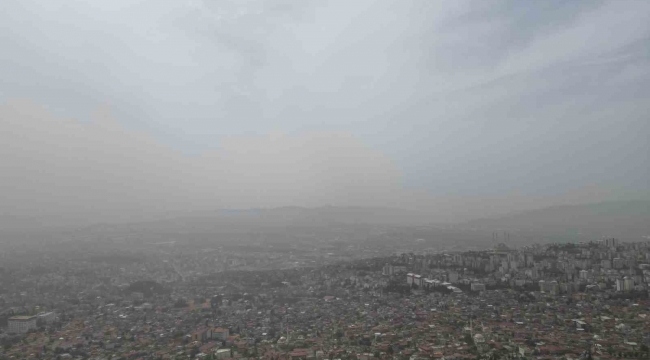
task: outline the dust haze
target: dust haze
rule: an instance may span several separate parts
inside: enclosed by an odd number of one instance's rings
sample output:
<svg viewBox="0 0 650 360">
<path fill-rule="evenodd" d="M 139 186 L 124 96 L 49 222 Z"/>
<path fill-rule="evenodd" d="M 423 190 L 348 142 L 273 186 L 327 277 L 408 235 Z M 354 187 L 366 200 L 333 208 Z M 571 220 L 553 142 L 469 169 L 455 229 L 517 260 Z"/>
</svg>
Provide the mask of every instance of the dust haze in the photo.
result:
<svg viewBox="0 0 650 360">
<path fill-rule="evenodd" d="M 9 218 L 39 217 L 87 223 L 161 218 L 226 209 L 340 206 L 389 207 L 423 212 L 434 222 L 459 222 L 551 206 L 649 198 L 648 86 L 650 67 L 647 55 L 648 5 L 641 1 L 617 1 L 532 4 L 498 1 L 423 2 L 419 1 L 292 2 L 278 1 L 189 1 L 127 2 L 8 1 L 3 3 L 0 72 L 1 165 L 0 213 Z"/>
<path fill-rule="evenodd" d="M 19 359 L 359 360 L 486 359 L 650 359 L 650 0 L 0 0 L 0 360 Z"/>
</svg>

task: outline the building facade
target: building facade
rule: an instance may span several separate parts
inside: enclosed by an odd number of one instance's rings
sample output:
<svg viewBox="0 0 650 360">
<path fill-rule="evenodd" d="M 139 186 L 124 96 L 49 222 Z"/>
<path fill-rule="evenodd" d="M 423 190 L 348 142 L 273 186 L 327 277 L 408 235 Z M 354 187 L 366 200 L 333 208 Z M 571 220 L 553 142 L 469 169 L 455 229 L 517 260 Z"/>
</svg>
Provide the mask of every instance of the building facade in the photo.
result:
<svg viewBox="0 0 650 360">
<path fill-rule="evenodd" d="M 15 316 L 8 319 L 8 329 L 9 333 L 22 334 L 26 333 L 30 330 L 37 328 L 37 316 Z"/>
</svg>

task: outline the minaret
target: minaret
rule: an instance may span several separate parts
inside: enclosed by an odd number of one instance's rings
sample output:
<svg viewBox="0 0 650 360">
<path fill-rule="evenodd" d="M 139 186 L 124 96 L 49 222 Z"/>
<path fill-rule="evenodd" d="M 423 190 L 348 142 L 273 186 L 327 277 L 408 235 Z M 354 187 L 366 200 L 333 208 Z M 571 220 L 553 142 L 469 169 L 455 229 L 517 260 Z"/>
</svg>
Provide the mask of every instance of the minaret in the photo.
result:
<svg viewBox="0 0 650 360">
<path fill-rule="evenodd" d="M 472 340 L 474 339 L 473 334 L 473 326 L 472 321 L 473 315 L 473 311 L 471 311 L 470 314 L 470 334 L 472 338 Z"/>
</svg>

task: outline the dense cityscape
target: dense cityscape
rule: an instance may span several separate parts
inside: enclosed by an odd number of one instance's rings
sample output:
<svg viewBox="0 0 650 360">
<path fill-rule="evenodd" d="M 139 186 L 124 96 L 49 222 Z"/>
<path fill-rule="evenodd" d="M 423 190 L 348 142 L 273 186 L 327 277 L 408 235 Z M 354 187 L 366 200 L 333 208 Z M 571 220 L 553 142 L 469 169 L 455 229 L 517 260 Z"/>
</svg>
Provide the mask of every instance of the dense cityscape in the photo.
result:
<svg viewBox="0 0 650 360">
<path fill-rule="evenodd" d="M 206 260 L 218 258 L 218 251 L 187 254 L 169 252 L 167 257 L 131 255 L 127 252 L 98 255 L 87 261 L 68 261 L 54 257 L 42 258 L 36 263 L 3 267 L 0 300 L 2 315 L 0 359 L 240 359 L 469 359 L 614 359 L 647 357 L 650 343 L 650 302 L 647 297 L 650 281 L 650 243 L 623 243 L 614 238 L 586 243 L 541 244 L 512 248 L 502 243 L 485 251 L 407 253 L 345 261 L 317 266 L 262 270 L 231 270 L 207 265 Z"/>
</svg>

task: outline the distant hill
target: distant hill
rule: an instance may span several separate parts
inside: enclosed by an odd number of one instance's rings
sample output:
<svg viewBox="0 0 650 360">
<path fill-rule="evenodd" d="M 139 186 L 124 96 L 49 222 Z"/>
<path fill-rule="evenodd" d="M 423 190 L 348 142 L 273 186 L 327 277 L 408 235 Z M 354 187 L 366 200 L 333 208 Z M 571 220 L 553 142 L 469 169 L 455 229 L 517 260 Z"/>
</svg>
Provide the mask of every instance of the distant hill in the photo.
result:
<svg viewBox="0 0 650 360">
<path fill-rule="evenodd" d="M 66 220 L 56 217 L 34 216 L 19 216 L 8 214 L 0 214 L 0 233 L 19 233 L 29 231 L 38 231 L 42 232 L 47 231 L 56 231 L 74 226 L 74 221 L 70 220 Z"/>
<path fill-rule="evenodd" d="M 231 229 L 231 230 L 244 229 L 249 230 L 257 228 L 313 228 L 328 227 L 340 225 L 352 226 L 356 225 L 365 226 L 373 225 L 380 226 L 411 226 L 432 224 L 433 220 L 426 215 L 415 211 L 391 208 L 355 207 L 344 207 L 327 206 L 314 208 L 298 207 L 284 207 L 265 209 L 251 209 L 239 210 L 228 209 L 157 221 L 142 222 L 117 225 L 120 229 L 130 228 L 134 230 L 155 229 L 159 231 L 172 230 L 176 231 L 191 230 L 192 232 Z M 99 225 L 92 227 L 96 229 L 102 228 L 109 229 L 117 226 L 115 225 Z"/>
<path fill-rule="evenodd" d="M 439 247 L 446 243 L 460 248 L 469 246 L 484 247 L 489 245 L 493 233 L 499 233 L 498 243 L 504 240 L 504 232 L 509 233 L 512 243 L 587 241 L 608 237 L 616 237 L 623 241 L 644 241 L 650 234 L 650 201 L 621 201 L 579 205 L 559 206 L 523 212 L 501 217 L 480 219 L 453 225 L 441 225 L 425 214 L 415 211 L 391 208 L 325 206 L 316 208 L 296 207 L 238 210 L 229 209 L 172 217 L 162 220 L 104 224 L 78 227 L 73 229 L 44 232 L 40 234 L 0 234 L 0 243 L 30 244 L 59 251 L 84 251 L 83 243 L 95 250 L 100 245 L 109 249 L 136 249 L 148 247 L 153 244 L 190 244 L 210 248 L 216 244 L 230 243 L 243 246 L 267 244 L 281 244 L 291 247 L 301 243 L 305 247 L 326 242 L 340 246 L 346 242 L 369 241 L 376 243 L 402 243 L 412 247 L 415 240 L 422 240 L 418 246 Z M 69 248 L 61 246 L 62 242 L 72 244 Z M 15 225 L 29 226 L 28 222 Z"/>
<path fill-rule="evenodd" d="M 470 221 L 460 227 L 484 231 L 497 232 L 503 241 L 503 232 L 509 232 L 512 240 L 519 240 L 523 237 L 533 240 L 582 241 L 594 240 L 604 237 L 615 237 L 627 241 L 643 241 L 645 236 L 650 236 L 650 201 L 644 200 L 637 201 L 621 201 L 576 205 L 557 206 L 523 212 L 498 218 L 489 218 Z"/>
<path fill-rule="evenodd" d="M 159 220 L 145 221 L 135 220 L 129 223 L 108 223 L 77 227 L 42 233 L 17 233 L 3 236 L 0 231 L 0 239 L 9 239 L 4 243 L 18 244 L 56 251 L 69 251 L 76 252 L 120 249 L 138 250 L 147 249 L 152 245 L 166 246 L 172 244 L 179 246 L 187 245 L 210 248 L 216 245 L 242 246 L 246 247 L 252 244 L 281 244 L 287 248 L 297 246 L 301 242 L 303 247 L 324 242 L 366 241 L 380 234 L 385 234 L 389 229 L 418 227 L 430 225 L 433 221 L 429 216 L 415 211 L 391 208 L 325 206 L 312 208 L 300 207 L 281 207 L 277 208 L 236 210 L 230 209 L 193 213 L 182 216 L 171 216 Z"/>
<path fill-rule="evenodd" d="M 287 225 L 305 223 L 322 224 L 326 223 L 351 224 L 370 224 L 403 225 L 426 224 L 433 221 L 424 214 L 416 211 L 394 208 L 364 207 L 347 207 L 325 206 L 316 208 L 296 207 L 283 207 L 267 209 L 241 210 L 221 210 L 217 216 L 221 218 L 235 219 L 235 218 L 258 221 L 267 224 Z"/>
</svg>

